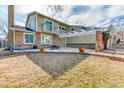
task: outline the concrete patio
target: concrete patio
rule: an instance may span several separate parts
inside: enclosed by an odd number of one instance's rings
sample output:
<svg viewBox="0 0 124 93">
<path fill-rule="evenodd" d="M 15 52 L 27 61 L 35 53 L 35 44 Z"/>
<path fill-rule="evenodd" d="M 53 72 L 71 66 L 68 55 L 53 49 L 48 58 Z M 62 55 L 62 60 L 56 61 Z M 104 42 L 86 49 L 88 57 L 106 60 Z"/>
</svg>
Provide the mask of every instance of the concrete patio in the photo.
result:
<svg viewBox="0 0 124 93">
<path fill-rule="evenodd" d="M 62 47 L 64 48 L 55 49 L 53 50 L 49 48 L 45 48 L 45 51 L 43 52 L 62 52 L 75 53 L 79 53 L 79 48 L 74 48 Z M 28 49 L 26 50 L 14 50 L 13 52 L 17 53 L 18 52 L 39 52 L 39 49 Z M 85 53 L 90 53 L 95 51 L 91 49 L 85 49 Z"/>
</svg>

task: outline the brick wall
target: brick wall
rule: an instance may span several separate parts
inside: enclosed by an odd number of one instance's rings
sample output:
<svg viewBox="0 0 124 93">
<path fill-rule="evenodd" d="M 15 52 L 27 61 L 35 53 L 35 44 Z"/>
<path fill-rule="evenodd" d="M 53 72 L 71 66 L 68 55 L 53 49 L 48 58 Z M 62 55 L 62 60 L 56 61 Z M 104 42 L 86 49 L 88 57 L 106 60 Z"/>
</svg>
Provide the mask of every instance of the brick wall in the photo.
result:
<svg viewBox="0 0 124 93">
<path fill-rule="evenodd" d="M 14 34 L 13 31 L 9 30 L 7 39 L 8 39 L 7 45 L 8 49 L 9 47 L 13 47 L 13 37 L 14 39 L 13 34 Z"/>
<path fill-rule="evenodd" d="M 57 36 L 58 35 L 53 35 L 53 44 L 55 44 L 61 46 L 62 44 L 62 39 Z"/>
<path fill-rule="evenodd" d="M 124 49 L 124 44 L 112 44 L 112 48 Z"/>
<path fill-rule="evenodd" d="M 102 32 L 98 31 L 96 33 L 96 40 L 95 51 L 98 52 L 104 49 L 104 43 L 102 39 L 103 37 Z"/>
<path fill-rule="evenodd" d="M 14 24 L 14 5 L 8 5 L 8 27 L 9 27 Z"/>
<path fill-rule="evenodd" d="M 38 47 L 40 47 L 42 45 L 41 42 L 41 34 L 43 33 L 39 32 L 36 32 L 35 38 L 35 42 Z"/>
<path fill-rule="evenodd" d="M 15 33 L 15 46 L 16 44 L 15 48 L 18 49 L 29 49 L 33 48 L 34 45 L 37 45 L 38 47 L 42 46 L 41 41 L 41 36 L 42 32 L 38 32 L 34 33 L 35 35 L 35 44 L 24 44 L 23 36 L 25 32 L 24 31 L 16 30 Z M 8 41 L 9 47 L 12 47 L 13 49 L 13 41 L 14 37 L 13 36 L 14 32 L 13 31 L 9 31 L 8 37 Z M 60 45 L 61 45 L 62 41 L 57 35 L 53 35 L 53 44 Z"/>
<path fill-rule="evenodd" d="M 24 44 L 23 38 L 24 32 L 22 31 L 17 30 L 15 33 L 15 43 L 16 47 L 14 48 L 19 49 L 24 49 L 27 48 L 25 49 L 31 48 L 35 45 L 33 44 Z"/>
</svg>

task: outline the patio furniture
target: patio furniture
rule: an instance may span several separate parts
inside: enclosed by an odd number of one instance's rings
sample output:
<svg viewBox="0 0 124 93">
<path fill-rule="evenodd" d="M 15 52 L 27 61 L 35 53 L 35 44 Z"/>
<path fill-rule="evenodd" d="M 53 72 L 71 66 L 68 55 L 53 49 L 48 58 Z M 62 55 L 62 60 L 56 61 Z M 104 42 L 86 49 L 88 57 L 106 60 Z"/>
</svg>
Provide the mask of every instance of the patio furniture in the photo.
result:
<svg viewBox="0 0 124 93">
<path fill-rule="evenodd" d="M 38 47 L 39 46 L 35 45 L 34 44 L 33 49 L 38 49 Z"/>
<path fill-rule="evenodd" d="M 59 49 L 59 46 L 57 45 L 52 45 L 51 48 L 52 50 L 57 49 Z"/>
</svg>

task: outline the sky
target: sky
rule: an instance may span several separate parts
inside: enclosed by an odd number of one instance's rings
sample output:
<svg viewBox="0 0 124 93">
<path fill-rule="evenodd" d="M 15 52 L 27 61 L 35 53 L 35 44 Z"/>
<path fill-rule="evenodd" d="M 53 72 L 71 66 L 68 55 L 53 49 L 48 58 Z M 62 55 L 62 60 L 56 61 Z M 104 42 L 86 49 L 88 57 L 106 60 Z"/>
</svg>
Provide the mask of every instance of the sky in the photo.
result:
<svg viewBox="0 0 124 93">
<path fill-rule="evenodd" d="M 54 16 L 52 15 L 56 13 L 54 12 L 49 10 L 49 12 L 47 12 L 47 10 L 48 6 L 44 5 L 40 6 L 16 6 L 18 5 L 14 6 L 15 11 L 14 16 L 15 14 L 15 22 L 13 22 L 17 25 L 25 26 L 26 18 L 27 18 L 27 14 L 33 11 L 36 11 L 42 13 L 46 15 L 54 18 L 69 24 L 78 25 L 94 26 L 101 27 L 107 26 L 111 20 L 115 18 L 120 16 L 124 16 L 124 6 L 115 6 L 99 5 L 94 6 L 89 5 L 91 6 L 85 5 L 65 5 L 63 6 L 63 10 L 61 11 L 62 15 L 61 16 L 57 16 L 57 15 Z M 3 19 L 6 23 L 7 21 L 7 6 L 0 6 L 0 19 Z"/>
</svg>

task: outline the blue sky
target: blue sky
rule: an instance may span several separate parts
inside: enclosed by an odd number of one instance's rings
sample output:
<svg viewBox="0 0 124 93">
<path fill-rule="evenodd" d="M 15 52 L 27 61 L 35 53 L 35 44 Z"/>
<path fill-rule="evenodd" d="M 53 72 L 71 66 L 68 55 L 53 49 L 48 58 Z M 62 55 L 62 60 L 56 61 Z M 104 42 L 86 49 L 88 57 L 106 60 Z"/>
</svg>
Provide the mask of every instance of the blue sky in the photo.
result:
<svg viewBox="0 0 124 93">
<path fill-rule="evenodd" d="M 99 5 L 95 6 L 79 5 L 75 5 L 71 6 L 66 5 L 65 4 L 64 9 L 62 12 L 63 16 L 59 17 L 61 16 L 55 16 L 54 18 L 58 19 L 59 20 L 63 21 L 70 24 L 75 24 L 91 26 L 107 26 L 109 24 L 110 20 L 111 20 L 117 17 L 122 16 L 124 15 L 124 6 L 111 6 L 103 5 L 105 6 Z M 24 26 L 25 24 L 26 18 L 28 13 L 32 12 L 33 11 L 37 11 L 46 15 L 50 16 L 52 15 L 52 11 L 49 12 L 49 13 L 45 10 L 47 10 L 47 6 L 43 5 L 45 6 L 15 6 L 15 24 Z M 0 18 L 5 19 L 3 20 L 7 21 L 7 6 L 0 6 Z"/>
</svg>

